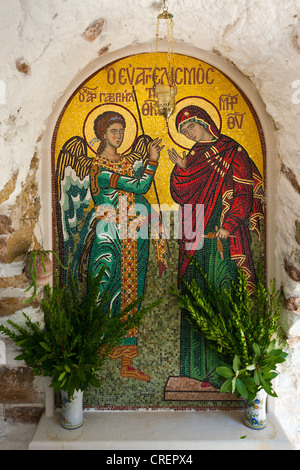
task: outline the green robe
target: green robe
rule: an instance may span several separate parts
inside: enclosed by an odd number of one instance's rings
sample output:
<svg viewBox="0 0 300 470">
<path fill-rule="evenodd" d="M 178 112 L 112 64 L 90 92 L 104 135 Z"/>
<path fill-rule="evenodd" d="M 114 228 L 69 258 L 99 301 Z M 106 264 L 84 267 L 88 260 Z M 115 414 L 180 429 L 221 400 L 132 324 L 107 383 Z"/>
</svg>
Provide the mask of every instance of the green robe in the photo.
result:
<svg viewBox="0 0 300 470">
<path fill-rule="evenodd" d="M 92 194 L 98 216 L 95 237 L 90 255 L 89 270 L 94 276 L 98 274 L 102 267 L 106 267 L 103 282 L 100 289 L 100 295 L 109 290 L 109 307 L 112 311 L 112 315 L 118 313 L 131 301 L 143 296 L 146 276 L 149 251 L 148 220 L 151 210 L 151 206 L 144 196 L 151 186 L 156 170 L 156 164 L 151 162 L 147 164 L 143 172 L 139 175 L 134 173 L 132 165 L 124 157 L 120 163 L 111 163 L 100 157 L 94 163 L 91 172 L 92 186 Z M 142 227 L 137 229 L 137 239 L 129 243 L 127 239 L 129 226 L 133 227 L 137 217 L 144 222 Z M 137 345 L 137 337 L 133 335 L 125 338 L 122 345 Z M 100 216 L 108 209 L 108 216 Z M 127 216 L 127 223 L 123 220 Z"/>
<path fill-rule="evenodd" d="M 206 339 L 201 335 L 193 330 L 187 320 L 183 310 L 181 318 L 181 352 L 180 375 L 204 382 L 208 382 L 216 388 L 220 388 L 221 384 L 219 377 L 215 370 L 222 361 L 220 357 L 213 349 L 208 347 Z M 204 238 L 204 244 L 202 248 L 194 253 L 194 257 L 207 274 L 209 279 L 217 289 L 220 286 L 229 286 L 230 282 L 237 276 L 237 266 L 230 256 L 230 238 L 222 240 L 223 252 L 223 261 L 217 248 L 217 239 Z M 221 210 L 222 204 L 220 194 L 215 209 L 205 229 L 204 235 L 215 232 L 215 227 L 220 225 Z M 184 277 L 188 280 L 196 279 L 201 286 L 202 280 L 196 267 L 194 264 L 189 264 Z M 187 291 L 183 285 L 183 292 Z"/>
</svg>

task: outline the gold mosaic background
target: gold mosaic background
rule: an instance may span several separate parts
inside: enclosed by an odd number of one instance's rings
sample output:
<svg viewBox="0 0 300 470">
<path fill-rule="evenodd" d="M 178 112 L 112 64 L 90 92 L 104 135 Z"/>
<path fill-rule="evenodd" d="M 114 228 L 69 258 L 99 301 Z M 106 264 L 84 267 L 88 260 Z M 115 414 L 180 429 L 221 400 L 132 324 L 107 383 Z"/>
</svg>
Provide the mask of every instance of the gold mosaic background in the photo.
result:
<svg viewBox="0 0 300 470">
<path fill-rule="evenodd" d="M 139 104 L 145 133 L 153 138 L 160 137 L 165 147 L 161 154 L 159 166 L 156 175 L 156 185 L 161 202 L 172 206 L 173 202 L 170 195 L 169 180 L 173 165 L 169 159 L 167 150 L 173 147 L 181 154 L 184 149 L 177 145 L 171 137 L 163 117 L 155 115 L 152 78 L 155 65 L 158 69 L 158 80 L 166 83 L 165 69 L 167 65 L 166 53 L 154 54 L 142 54 L 125 58 L 105 67 L 84 83 L 71 99 L 62 117 L 57 134 L 55 148 L 55 159 L 66 140 L 74 135 L 83 136 L 84 129 L 88 138 L 94 137 L 91 127 L 92 117 L 108 109 L 113 109 L 124 114 L 127 121 L 127 126 L 124 144 L 120 151 L 128 149 L 133 141 L 137 131 L 141 135 L 137 110 L 132 93 L 132 86 L 134 86 Z M 222 125 L 221 132 L 238 141 L 246 150 L 263 175 L 263 153 L 256 118 L 252 113 L 245 99 L 236 87 L 223 73 L 204 62 L 194 58 L 175 54 L 175 67 L 178 91 L 176 101 L 187 105 L 191 103 L 203 105 L 202 97 L 214 105 L 221 118 Z M 146 196 L 150 203 L 156 204 L 156 197 L 152 187 Z M 170 129 L 174 128 L 170 119 Z M 207 109 L 212 109 L 211 104 Z M 96 151 L 97 144 L 93 147 Z M 90 156 L 94 153 L 90 150 Z"/>
</svg>

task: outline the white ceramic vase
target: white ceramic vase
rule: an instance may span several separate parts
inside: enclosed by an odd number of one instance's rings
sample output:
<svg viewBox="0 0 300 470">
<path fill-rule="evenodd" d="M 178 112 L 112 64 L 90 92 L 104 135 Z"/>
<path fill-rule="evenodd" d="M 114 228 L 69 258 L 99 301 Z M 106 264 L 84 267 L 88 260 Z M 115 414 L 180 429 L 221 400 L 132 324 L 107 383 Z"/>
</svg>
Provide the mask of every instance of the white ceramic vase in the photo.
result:
<svg viewBox="0 0 300 470">
<path fill-rule="evenodd" d="M 246 407 L 244 411 L 244 424 L 248 427 L 259 430 L 266 428 L 266 402 L 267 394 L 262 388 L 257 394 L 254 400 L 250 402 L 246 400 Z"/>
<path fill-rule="evenodd" d="M 62 402 L 61 425 L 63 428 L 71 430 L 79 428 L 83 423 L 84 419 L 83 414 L 83 408 L 82 404 L 83 400 L 83 393 L 81 390 L 75 391 L 72 397 L 69 396 L 68 393 L 62 390 L 61 393 Z"/>
</svg>

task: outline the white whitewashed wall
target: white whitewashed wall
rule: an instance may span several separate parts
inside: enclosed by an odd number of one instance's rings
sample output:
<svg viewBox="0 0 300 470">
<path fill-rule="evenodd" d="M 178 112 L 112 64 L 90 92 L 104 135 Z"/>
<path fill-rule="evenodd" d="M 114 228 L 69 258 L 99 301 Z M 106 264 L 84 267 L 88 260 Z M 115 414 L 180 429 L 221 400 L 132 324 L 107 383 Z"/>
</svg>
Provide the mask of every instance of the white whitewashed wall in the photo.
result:
<svg viewBox="0 0 300 470">
<path fill-rule="evenodd" d="M 14 318 L 18 317 L 22 305 L 19 300 L 24 294 L 21 273 L 21 247 L 26 248 L 30 229 L 19 219 L 32 216 L 40 209 L 41 184 L 39 184 L 39 145 L 54 105 L 77 74 L 100 55 L 129 45 L 147 42 L 154 39 L 156 16 L 162 7 L 162 0 L 0 0 L 0 251 L 0 321 L 4 320 L 15 311 Z M 171 0 L 166 4 L 175 16 L 175 40 L 218 54 L 232 63 L 253 82 L 274 122 L 279 155 L 274 154 L 274 160 L 280 158 L 277 181 L 268 182 L 276 185 L 277 203 L 275 210 L 277 223 L 276 244 L 277 273 L 278 281 L 283 283 L 286 299 L 283 311 L 283 327 L 289 338 L 289 358 L 282 371 L 277 387 L 278 396 L 276 411 L 286 431 L 296 447 L 300 448 L 300 190 L 300 0 Z M 10 368 L 14 370 L 13 353 L 9 344 L 0 340 L 0 378 Z M 35 404 L 42 404 L 40 382 L 27 380 L 36 392 Z M 0 417 L 12 405 L 0 405 Z M 34 305 L 27 309 L 33 315 L 39 316 Z"/>
</svg>

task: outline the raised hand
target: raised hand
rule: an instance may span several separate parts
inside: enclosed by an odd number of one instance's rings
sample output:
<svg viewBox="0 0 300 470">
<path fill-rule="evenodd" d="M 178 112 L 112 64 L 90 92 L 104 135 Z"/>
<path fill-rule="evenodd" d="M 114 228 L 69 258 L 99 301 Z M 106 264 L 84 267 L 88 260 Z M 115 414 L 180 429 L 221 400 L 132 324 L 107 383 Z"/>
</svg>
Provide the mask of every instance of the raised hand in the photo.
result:
<svg viewBox="0 0 300 470">
<path fill-rule="evenodd" d="M 149 148 L 149 159 L 153 161 L 158 161 L 159 157 L 160 157 L 160 153 L 164 147 L 164 145 L 162 146 L 160 146 L 162 139 L 156 138 L 150 143 Z"/>
<path fill-rule="evenodd" d="M 172 150 L 168 150 L 169 157 L 172 162 L 177 165 L 182 169 L 185 169 L 187 165 L 186 151 L 185 153 L 184 151 L 181 158 L 176 151 L 172 148 Z"/>
</svg>

